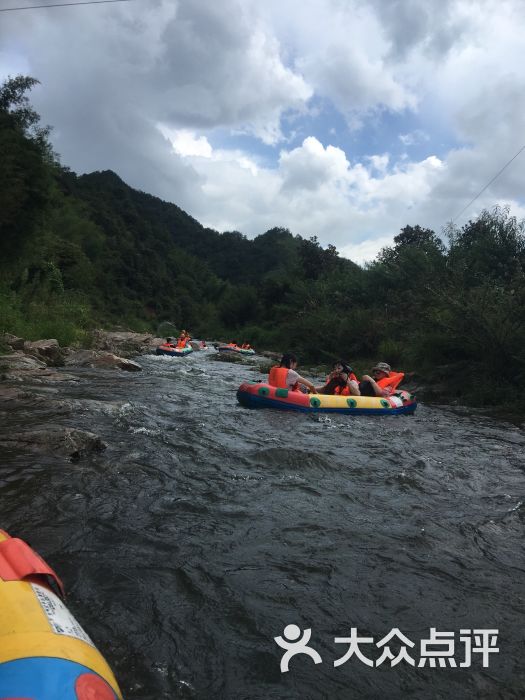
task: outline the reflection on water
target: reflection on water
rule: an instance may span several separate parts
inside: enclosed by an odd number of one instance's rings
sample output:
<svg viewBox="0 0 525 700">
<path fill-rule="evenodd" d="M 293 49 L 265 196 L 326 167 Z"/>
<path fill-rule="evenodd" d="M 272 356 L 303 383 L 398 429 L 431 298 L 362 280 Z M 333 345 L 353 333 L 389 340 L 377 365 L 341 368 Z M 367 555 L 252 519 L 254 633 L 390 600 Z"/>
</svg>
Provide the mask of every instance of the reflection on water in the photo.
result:
<svg viewBox="0 0 525 700">
<path fill-rule="evenodd" d="M 243 409 L 236 404 L 235 391 L 241 380 L 263 378 L 245 366 L 214 362 L 209 353 L 196 353 L 184 359 L 143 357 L 141 375 L 79 370 L 80 383 L 62 389 L 60 408 L 52 394 L 29 413 L 14 412 L 1 430 L 12 430 L 31 419 L 79 427 L 98 433 L 109 447 L 104 452 L 72 464 L 66 459 L 10 451 L 1 457 L 0 496 L 3 528 L 28 540 L 60 573 L 69 592 L 69 604 L 112 665 L 130 700 L 221 699 L 524 698 L 525 673 L 522 667 L 525 515 L 524 458 L 525 434 L 514 426 L 421 405 L 414 416 L 319 416 Z M 378 641 L 396 626 L 414 642 L 429 636 L 429 628 L 459 633 L 460 629 L 499 628 L 499 650 L 485 670 L 478 657 L 465 669 L 415 668 L 406 663 L 370 668 L 354 659 L 335 669 L 333 663 L 347 649 L 334 644 L 334 637 L 349 636 L 351 627 Z M 324 663 L 316 665 L 305 656 L 292 659 L 289 674 L 279 673 L 282 651 L 273 640 L 289 624 L 312 629 L 311 645 L 321 654 Z"/>
</svg>

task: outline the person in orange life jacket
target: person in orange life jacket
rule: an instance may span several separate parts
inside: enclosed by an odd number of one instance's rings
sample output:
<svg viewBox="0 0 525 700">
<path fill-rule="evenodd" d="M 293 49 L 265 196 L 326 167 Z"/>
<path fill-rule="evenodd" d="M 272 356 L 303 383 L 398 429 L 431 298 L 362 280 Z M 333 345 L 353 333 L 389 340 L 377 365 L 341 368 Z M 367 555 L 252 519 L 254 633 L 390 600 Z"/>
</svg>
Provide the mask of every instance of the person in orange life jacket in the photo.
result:
<svg viewBox="0 0 525 700">
<path fill-rule="evenodd" d="M 362 396 L 374 396 L 385 397 L 391 395 L 403 379 L 404 374 L 392 372 L 390 365 L 384 362 L 379 362 L 372 370 L 372 378 L 368 375 L 364 375 L 359 385 L 359 389 Z"/>
<path fill-rule="evenodd" d="M 351 367 L 345 362 L 341 360 L 333 364 L 332 372 L 329 375 L 325 385 L 317 388 L 316 393 L 334 395 L 334 394 L 349 395 L 360 395 L 357 379 Z"/>
<path fill-rule="evenodd" d="M 309 381 L 301 376 L 295 371 L 298 363 L 295 355 L 287 353 L 283 355 L 279 366 L 275 366 L 270 369 L 269 378 L 269 385 L 281 388 L 286 388 L 292 390 L 300 390 L 304 391 L 302 387 L 306 387 L 311 393 L 315 393 L 315 386 Z"/>
<path fill-rule="evenodd" d="M 177 340 L 177 344 L 176 347 L 180 349 L 186 347 L 187 344 L 189 340 L 189 334 L 184 330 L 182 330 L 180 335 Z"/>
</svg>

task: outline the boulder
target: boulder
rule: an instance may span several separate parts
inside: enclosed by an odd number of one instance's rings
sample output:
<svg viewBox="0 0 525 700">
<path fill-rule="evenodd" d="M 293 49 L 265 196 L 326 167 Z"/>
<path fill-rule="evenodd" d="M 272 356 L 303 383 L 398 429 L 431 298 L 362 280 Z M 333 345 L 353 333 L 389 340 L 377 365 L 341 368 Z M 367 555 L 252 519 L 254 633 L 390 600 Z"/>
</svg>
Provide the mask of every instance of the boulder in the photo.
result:
<svg viewBox="0 0 525 700">
<path fill-rule="evenodd" d="M 34 356 L 43 361 L 49 366 L 64 366 L 65 351 L 59 346 L 57 339 L 43 339 L 45 340 L 29 341 L 25 341 L 23 349 L 26 354 Z"/>
<path fill-rule="evenodd" d="M 0 437 L 0 446 L 12 449 L 27 449 L 35 451 L 61 455 L 70 457 L 74 462 L 89 453 L 102 450 L 107 447 L 98 435 L 88 431 L 62 426 L 50 425 L 34 430 L 26 430 Z"/>
<path fill-rule="evenodd" d="M 22 353 L 15 353 L 11 354 L 0 356 L 0 372 L 7 370 L 13 370 L 42 369 L 46 368 L 46 364 L 35 357 L 29 356 Z"/>
<path fill-rule="evenodd" d="M 80 350 L 69 353 L 65 360 L 66 366 L 73 367 L 81 367 L 116 368 L 128 371 L 141 371 L 142 367 L 137 363 L 109 352 L 98 350 Z"/>
<path fill-rule="evenodd" d="M 2 369 L 0 364 L 0 379 L 8 381 L 13 381 L 30 384 L 51 384 L 70 381 L 77 382 L 81 380 L 78 377 L 64 372 L 58 372 L 48 368 L 24 369 Z"/>
<path fill-rule="evenodd" d="M 278 353 L 273 351 L 268 351 L 264 350 L 262 351 L 258 351 L 257 354 L 275 361 L 280 361 L 282 356 L 282 353 Z"/>
<path fill-rule="evenodd" d="M 0 345 L 4 345 L 9 347 L 14 350 L 23 350 L 24 344 L 24 339 L 13 335 L 8 333 L 3 333 L 5 334 L 0 335 Z"/>
<path fill-rule="evenodd" d="M 212 356 L 212 359 L 215 361 L 230 363 L 246 363 L 244 357 L 239 353 L 229 352 L 231 353 L 219 353 Z"/>
<path fill-rule="evenodd" d="M 127 358 L 152 351 L 159 345 L 165 342 L 165 338 L 156 338 L 152 334 L 131 332 L 127 331 L 116 331 L 112 332 L 100 330 L 93 331 L 93 349 L 109 352 Z"/>
</svg>

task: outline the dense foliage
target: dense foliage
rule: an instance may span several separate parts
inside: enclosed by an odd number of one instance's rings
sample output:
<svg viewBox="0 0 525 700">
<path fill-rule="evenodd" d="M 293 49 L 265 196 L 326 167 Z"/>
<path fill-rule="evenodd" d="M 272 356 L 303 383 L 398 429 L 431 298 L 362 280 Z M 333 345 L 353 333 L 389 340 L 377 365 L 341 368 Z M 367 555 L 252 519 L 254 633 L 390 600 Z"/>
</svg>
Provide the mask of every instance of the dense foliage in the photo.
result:
<svg viewBox="0 0 525 700">
<path fill-rule="evenodd" d="M 475 221 L 448 231 L 448 246 L 431 230 L 407 225 L 366 269 L 339 257 L 333 245 L 324 249 L 315 238 L 305 239 L 278 227 L 250 240 L 237 231 L 221 233 L 205 228 L 178 207 L 130 187 L 111 171 L 78 176 L 59 164 L 48 143 L 48 133 L 29 104 L 26 93 L 37 81 L 17 76 L 0 87 L 0 330 L 30 338 L 57 337 L 62 344 L 82 341 L 94 325 L 156 330 L 163 321 L 191 329 L 194 335 L 243 341 L 270 349 L 293 349 L 305 360 L 326 361 L 341 356 L 364 367 L 370 360 L 381 359 L 399 367 L 415 369 L 459 396 L 480 402 L 504 402 L 525 388 L 525 228 L 503 208 L 484 213 Z"/>
</svg>

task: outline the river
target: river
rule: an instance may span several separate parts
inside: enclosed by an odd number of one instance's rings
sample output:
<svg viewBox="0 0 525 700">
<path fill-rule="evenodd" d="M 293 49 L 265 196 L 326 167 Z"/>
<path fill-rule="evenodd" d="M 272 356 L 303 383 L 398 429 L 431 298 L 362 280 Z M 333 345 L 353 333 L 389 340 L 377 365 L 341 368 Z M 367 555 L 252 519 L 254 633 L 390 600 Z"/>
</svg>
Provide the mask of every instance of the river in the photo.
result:
<svg viewBox="0 0 525 700">
<path fill-rule="evenodd" d="M 110 663 L 128 700 L 175 700 L 179 698 L 242 700 L 289 700 L 523 698 L 525 694 L 523 655 L 524 602 L 525 434 L 520 427 L 444 407 L 420 405 L 414 416 L 332 417 L 240 408 L 234 392 L 242 380 L 263 378 L 249 366 L 214 361 L 210 350 L 181 359 L 149 356 L 138 358 L 145 371 L 136 374 L 101 370 L 76 370 L 80 382 L 61 387 L 60 395 L 74 410 L 57 410 L 53 401 L 10 414 L 0 430 L 14 432 L 23 424 L 54 423 L 88 429 L 100 435 L 108 449 L 77 461 L 13 449 L 1 455 L 0 489 L 1 527 L 27 540 L 60 574 L 68 592 L 68 604 Z M 351 636 L 352 628 L 370 641 L 359 645 L 365 658 L 378 659 L 385 645 L 376 646 L 395 627 L 415 645 L 406 647 L 416 666 L 404 660 L 371 667 L 355 656 L 334 667 L 350 646 L 334 639 Z M 432 628 L 453 634 L 457 667 L 418 667 L 421 641 L 429 638 Z M 288 673 L 279 671 L 283 651 L 274 641 L 290 623 L 311 631 L 310 647 L 320 653 L 321 664 L 304 654 L 292 657 Z M 487 652 L 488 667 L 482 665 L 483 653 L 473 651 L 470 665 L 465 665 L 465 629 L 498 629 L 497 651 Z M 394 639 L 389 645 L 395 657 L 401 644 Z"/>
</svg>

